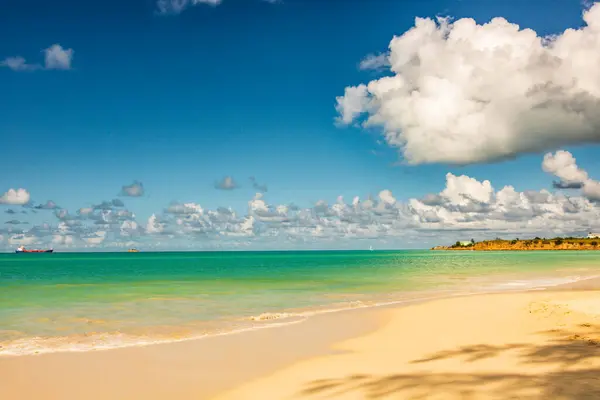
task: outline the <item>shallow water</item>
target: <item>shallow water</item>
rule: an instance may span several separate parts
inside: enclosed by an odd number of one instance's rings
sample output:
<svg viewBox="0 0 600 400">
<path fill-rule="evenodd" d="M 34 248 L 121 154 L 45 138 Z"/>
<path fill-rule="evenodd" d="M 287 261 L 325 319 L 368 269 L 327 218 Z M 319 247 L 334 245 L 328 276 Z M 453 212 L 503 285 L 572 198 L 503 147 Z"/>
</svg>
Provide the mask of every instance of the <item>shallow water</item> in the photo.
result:
<svg viewBox="0 0 600 400">
<path fill-rule="evenodd" d="M 86 350 L 178 340 L 299 321 L 315 313 L 469 292 L 513 290 L 552 285 L 597 275 L 600 264 L 600 252 L 444 252 L 422 251 L 316 251 L 312 252 L 213 252 L 191 253 L 106 253 L 0 254 L 0 355 L 28 354 L 62 350 Z"/>
</svg>

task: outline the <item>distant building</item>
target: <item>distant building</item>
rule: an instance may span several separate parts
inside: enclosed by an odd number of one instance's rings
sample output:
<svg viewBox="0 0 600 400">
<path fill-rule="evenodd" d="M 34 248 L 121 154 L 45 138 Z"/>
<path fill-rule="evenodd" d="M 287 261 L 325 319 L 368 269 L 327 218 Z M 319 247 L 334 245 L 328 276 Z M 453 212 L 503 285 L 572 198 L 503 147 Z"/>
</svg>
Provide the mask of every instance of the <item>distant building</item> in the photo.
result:
<svg viewBox="0 0 600 400">
<path fill-rule="evenodd" d="M 600 233 L 594 233 L 590 232 L 587 237 L 589 239 L 600 239 Z"/>
<path fill-rule="evenodd" d="M 459 243 L 461 247 L 471 246 L 473 243 L 470 241 L 460 241 Z"/>
</svg>

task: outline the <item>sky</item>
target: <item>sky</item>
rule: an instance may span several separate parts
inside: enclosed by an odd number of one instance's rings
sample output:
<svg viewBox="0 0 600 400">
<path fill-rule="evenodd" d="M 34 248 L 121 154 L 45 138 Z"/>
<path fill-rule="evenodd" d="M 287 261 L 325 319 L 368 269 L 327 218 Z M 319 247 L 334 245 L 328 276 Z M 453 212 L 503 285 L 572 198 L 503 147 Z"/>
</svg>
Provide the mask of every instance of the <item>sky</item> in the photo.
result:
<svg viewBox="0 0 600 400">
<path fill-rule="evenodd" d="M 434 0 L 421 2 L 381 0 L 158 0 L 106 1 L 99 5 L 73 1 L 0 1 L 0 114 L 0 132 L 3 151 L 0 160 L 0 250 L 13 251 L 17 246 L 92 251 L 135 247 L 146 250 L 386 249 L 421 248 L 475 238 L 581 235 L 600 230 L 600 74 L 600 5 L 574 0 Z"/>
</svg>

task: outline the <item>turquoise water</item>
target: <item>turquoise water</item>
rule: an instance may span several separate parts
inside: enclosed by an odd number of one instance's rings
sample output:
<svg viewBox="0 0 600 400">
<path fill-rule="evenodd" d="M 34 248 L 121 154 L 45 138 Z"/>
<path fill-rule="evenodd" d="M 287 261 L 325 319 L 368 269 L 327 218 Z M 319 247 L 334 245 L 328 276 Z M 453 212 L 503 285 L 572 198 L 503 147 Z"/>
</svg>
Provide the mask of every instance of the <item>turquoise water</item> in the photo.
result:
<svg viewBox="0 0 600 400">
<path fill-rule="evenodd" d="M 87 350 L 177 340 L 299 321 L 315 313 L 462 293 L 518 289 L 555 284 L 596 275 L 600 264 L 600 252 L 511 252 L 343 251 L 335 252 L 316 251 L 312 252 L 214 252 L 192 253 L 100 253 L 0 254 L 0 356 L 63 350 Z"/>
</svg>

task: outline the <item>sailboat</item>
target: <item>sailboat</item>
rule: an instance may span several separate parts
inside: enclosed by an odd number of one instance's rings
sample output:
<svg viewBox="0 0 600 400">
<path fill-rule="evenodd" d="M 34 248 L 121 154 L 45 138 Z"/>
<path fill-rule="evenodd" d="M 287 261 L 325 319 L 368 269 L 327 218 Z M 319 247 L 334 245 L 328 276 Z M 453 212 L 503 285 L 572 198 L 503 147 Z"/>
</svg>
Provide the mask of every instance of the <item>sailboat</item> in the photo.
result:
<svg viewBox="0 0 600 400">
<path fill-rule="evenodd" d="M 369 249 L 370 251 L 374 251 L 372 244 Z"/>
</svg>

